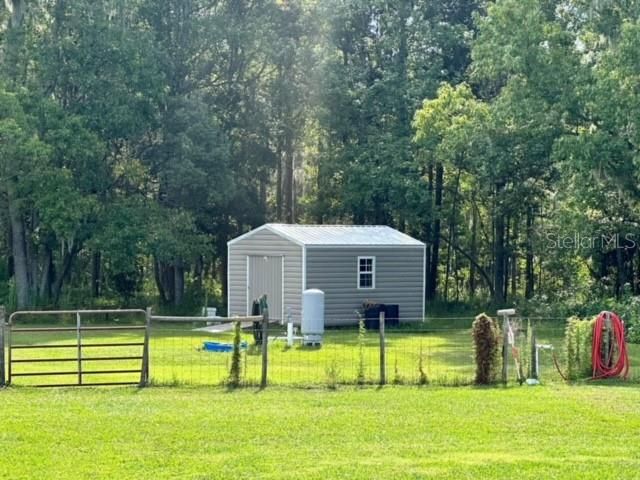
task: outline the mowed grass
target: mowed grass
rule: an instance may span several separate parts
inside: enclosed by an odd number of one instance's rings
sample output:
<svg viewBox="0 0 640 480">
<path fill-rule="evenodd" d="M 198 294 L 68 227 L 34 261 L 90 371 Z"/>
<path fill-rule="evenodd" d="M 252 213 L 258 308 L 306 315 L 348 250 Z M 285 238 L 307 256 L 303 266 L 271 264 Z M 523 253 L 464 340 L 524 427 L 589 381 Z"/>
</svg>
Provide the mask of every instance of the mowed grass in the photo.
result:
<svg viewBox="0 0 640 480">
<path fill-rule="evenodd" d="M 379 378 L 379 340 L 377 331 L 368 331 L 361 349 L 356 329 L 331 329 L 326 331 L 323 347 L 319 348 L 303 347 L 298 343 L 289 349 L 282 339 L 269 342 L 269 382 L 273 385 L 319 386 L 330 384 L 354 384 L 362 364 L 366 383 L 376 384 Z M 473 349 L 470 328 L 458 325 L 453 328 L 433 323 L 406 325 L 396 329 L 388 329 L 386 338 L 387 378 L 389 383 L 416 384 L 420 377 L 420 365 L 431 385 L 469 385 L 473 380 L 474 370 Z M 209 352 L 202 349 L 204 341 L 232 342 L 232 333 L 211 334 L 194 330 L 195 325 L 161 325 L 153 326 L 150 347 L 150 372 L 152 382 L 157 385 L 221 385 L 228 379 L 231 354 Z M 19 345 L 39 344 L 52 345 L 67 344 L 69 348 L 13 350 L 13 360 L 47 358 L 65 361 L 14 364 L 13 373 L 69 371 L 68 375 L 42 377 L 30 376 L 13 378 L 13 385 L 33 385 L 41 383 L 72 383 L 77 381 L 76 342 L 75 332 L 35 333 L 13 333 L 12 343 Z M 83 382 L 138 381 L 139 373 L 97 374 L 89 372 L 109 370 L 135 370 L 140 368 L 140 360 L 100 360 L 101 356 L 141 356 L 141 346 L 104 348 L 90 347 L 83 349 Z M 242 381 L 248 385 L 258 385 L 261 366 L 260 349 L 251 346 L 253 340 L 250 332 L 245 331 L 242 338 L 251 345 L 242 353 Z M 142 342 L 142 331 L 113 333 L 84 332 L 82 343 Z M 558 359 L 562 364 L 563 324 L 543 324 L 537 330 L 538 342 L 555 344 Z M 543 351 L 540 356 L 542 380 L 548 383 L 561 381 L 549 352 Z M 640 365 L 640 345 L 630 345 L 631 365 Z M 283 336 L 285 327 L 273 325 L 269 336 Z M 640 369 L 632 369 L 630 379 L 637 382 L 640 378 Z M 510 361 L 510 378 L 515 381 L 515 364 Z"/>
<path fill-rule="evenodd" d="M 244 389 L 229 391 L 219 388 L 134 388 L 43 389 L 11 388 L 0 392 L 2 415 L 0 434 L 0 479 L 303 479 L 479 479 L 640 479 L 640 389 L 628 386 L 553 386 L 542 387 L 478 388 L 408 387 L 316 389 L 270 388 L 266 390 Z"/>
</svg>

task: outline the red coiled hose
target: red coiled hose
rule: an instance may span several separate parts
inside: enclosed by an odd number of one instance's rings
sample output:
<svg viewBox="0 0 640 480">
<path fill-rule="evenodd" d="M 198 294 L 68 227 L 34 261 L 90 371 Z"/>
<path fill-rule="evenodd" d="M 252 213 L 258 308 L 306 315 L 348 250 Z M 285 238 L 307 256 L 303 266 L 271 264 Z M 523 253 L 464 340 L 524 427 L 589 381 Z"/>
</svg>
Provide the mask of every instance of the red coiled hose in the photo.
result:
<svg viewBox="0 0 640 480">
<path fill-rule="evenodd" d="M 629 361 L 624 331 L 624 324 L 618 315 L 613 312 L 603 311 L 598 316 L 594 325 L 592 351 L 593 379 L 601 379 L 621 376 L 626 379 L 629 371 Z M 607 320 L 610 320 L 610 327 L 613 334 L 613 338 L 609 345 L 608 350 L 603 352 L 603 335 L 607 330 Z M 614 363 L 613 355 L 617 350 L 617 358 Z"/>
</svg>

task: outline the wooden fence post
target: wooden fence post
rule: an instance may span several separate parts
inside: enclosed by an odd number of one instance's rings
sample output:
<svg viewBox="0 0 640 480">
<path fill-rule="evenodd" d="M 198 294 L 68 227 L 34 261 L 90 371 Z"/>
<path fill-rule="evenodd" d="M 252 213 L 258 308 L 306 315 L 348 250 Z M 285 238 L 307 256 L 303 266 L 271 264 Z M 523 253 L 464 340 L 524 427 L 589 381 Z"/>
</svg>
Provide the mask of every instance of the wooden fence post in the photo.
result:
<svg viewBox="0 0 640 480">
<path fill-rule="evenodd" d="M 508 337 L 509 321 L 507 316 L 503 316 L 503 322 L 502 326 L 503 334 L 502 360 L 502 372 L 501 379 L 503 384 L 507 385 L 508 375 L 508 357 L 509 339 Z"/>
<path fill-rule="evenodd" d="M 386 385 L 386 363 L 385 340 L 385 311 L 381 310 L 379 314 L 379 326 L 380 348 L 380 385 Z"/>
<path fill-rule="evenodd" d="M 268 328 L 269 314 L 268 309 L 267 296 L 263 295 L 260 299 L 262 315 L 262 342 L 261 346 L 262 358 L 262 366 L 260 387 L 264 389 L 267 385 L 268 363 Z"/>
<path fill-rule="evenodd" d="M 6 385 L 5 366 L 5 334 L 4 336 L 5 328 L 5 307 L 0 305 L 0 387 L 4 387 Z"/>
<path fill-rule="evenodd" d="M 151 320 L 152 312 L 151 307 L 147 307 L 145 314 L 145 332 L 143 349 L 142 358 L 142 362 L 140 382 L 140 387 L 144 387 L 148 386 L 149 382 L 149 346 L 150 336 Z"/>
</svg>

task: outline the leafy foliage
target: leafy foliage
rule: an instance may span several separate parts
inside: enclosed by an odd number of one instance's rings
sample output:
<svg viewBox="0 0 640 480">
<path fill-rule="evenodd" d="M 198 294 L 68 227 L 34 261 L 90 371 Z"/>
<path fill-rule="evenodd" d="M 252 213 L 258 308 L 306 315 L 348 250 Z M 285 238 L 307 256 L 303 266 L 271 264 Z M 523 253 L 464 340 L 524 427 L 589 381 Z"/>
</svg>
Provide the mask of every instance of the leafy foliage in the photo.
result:
<svg viewBox="0 0 640 480">
<path fill-rule="evenodd" d="M 595 319 L 591 320 L 584 320 L 576 317 L 572 317 L 567 320 L 565 335 L 565 349 L 567 368 L 567 378 L 570 380 L 576 380 L 590 376 L 592 373 L 592 360 L 591 362 L 592 350 L 593 330 L 595 323 Z"/>
<path fill-rule="evenodd" d="M 434 304 L 518 305 L 525 309 L 562 309 L 561 318 L 601 304 L 640 295 L 639 146 L 640 25 L 635 2 L 606 2 L 529 0 L 465 1 L 344 0 L 308 1 L 184 0 L 8 1 L 0 13 L 0 136 L 1 255 L 7 265 L 3 302 L 21 307 L 79 302 L 122 305 L 141 295 L 165 308 L 189 310 L 202 300 L 205 288 L 226 296 L 226 241 L 267 221 L 389 224 L 424 241 L 426 245 L 426 299 Z M 629 338 L 637 338 L 634 316 L 627 318 Z"/>
<path fill-rule="evenodd" d="M 242 370 L 241 359 L 241 326 L 240 322 L 234 322 L 233 348 L 229 373 L 228 385 L 232 387 L 240 387 Z"/>
</svg>

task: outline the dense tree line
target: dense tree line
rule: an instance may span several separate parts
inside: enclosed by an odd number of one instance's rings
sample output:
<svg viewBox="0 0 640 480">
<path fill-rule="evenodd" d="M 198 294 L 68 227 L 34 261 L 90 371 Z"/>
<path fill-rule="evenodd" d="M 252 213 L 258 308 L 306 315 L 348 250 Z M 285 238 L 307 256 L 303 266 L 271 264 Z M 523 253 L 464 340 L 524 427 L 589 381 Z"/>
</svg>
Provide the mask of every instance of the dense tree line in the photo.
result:
<svg viewBox="0 0 640 480">
<path fill-rule="evenodd" d="M 138 302 L 156 298 L 159 304 L 189 308 L 208 300 L 223 306 L 227 240 L 266 221 L 389 224 L 427 243 L 427 296 L 428 300 L 509 302 L 544 297 L 558 300 L 596 295 L 640 294 L 639 146 L 640 142 L 640 5 L 634 0 L 495 0 L 162 0 L 6 0 L 0 12 L 0 175 L 2 283 L 4 303 L 17 306 Z"/>
</svg>

